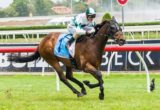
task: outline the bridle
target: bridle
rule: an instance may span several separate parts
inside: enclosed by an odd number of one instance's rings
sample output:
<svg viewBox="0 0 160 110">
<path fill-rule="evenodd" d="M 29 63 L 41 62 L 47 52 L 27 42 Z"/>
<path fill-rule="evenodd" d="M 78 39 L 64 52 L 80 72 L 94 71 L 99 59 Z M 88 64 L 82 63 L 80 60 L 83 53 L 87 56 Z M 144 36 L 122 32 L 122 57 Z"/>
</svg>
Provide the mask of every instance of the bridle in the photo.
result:
<svg viewBox="0 0 160 110">
<path fill-rule="evenodd" d="M 102 28 L 107 22 L 108 24 L 107 28 L 108 27 L 107 31 L 107 35 L 106 33 L 104 34 L 99 33 L 101 34 L 97 34 L 97 33 L 100 29 L 95 33 L 92 33 L 94 34 L 90 36 L 95 36 L 93 35 L 97 36 L 101 36 L 113 39 L 116 39 L 113 37 L 116 32 L 121 31 L 123 30 L 121 28 L 116 21 L 110 20 L 111 21 L 106 21 L 106 23 L 99 28 Z M 113 31 L 114 29 L 114 33 Z"/>
</svg>

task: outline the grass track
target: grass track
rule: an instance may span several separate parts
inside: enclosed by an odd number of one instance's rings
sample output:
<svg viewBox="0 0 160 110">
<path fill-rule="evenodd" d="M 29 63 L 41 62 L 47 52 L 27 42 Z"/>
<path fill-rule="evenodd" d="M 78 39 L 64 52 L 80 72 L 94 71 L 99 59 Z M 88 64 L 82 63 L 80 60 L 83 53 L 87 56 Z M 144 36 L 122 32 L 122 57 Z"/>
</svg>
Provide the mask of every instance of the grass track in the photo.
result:
<svg viewBox="0 0 160 110">
<path fill-rule="evenodd" d="M 156 90 L 150 94 L 146 92 L 146 77 L 144 74 L 138 75 L 119 75 L 111 74 L 109 77 L 103 76 L 104 82 L 105 94 L 105 98 L 103 102 L 98 99 L 99 88 L 93 89 L 89 89 L 85 86 L 87 90 L 87 95 L 81 98 L 77 98 L 76 95 L 71 92 L 64 84 L 60 83 L 60 91 L 56 92 L 55 81 L 56 80 L 54 75 L 48 76 L 36 76 L 26 75 L 4 76 L 0 76 L 0 110 L 159 110 L 160 106 L 160 75 L 150 75 L 156 79 Z M 96 82 L 92 76 L 88 75 L 83 75 L 75 74 L 75 77 L 79 79 L 80 81 L 88 79 L 92 82 Z M 77 86 L 72 83 L 76 88 L 80 90 Z"/>
</svg>

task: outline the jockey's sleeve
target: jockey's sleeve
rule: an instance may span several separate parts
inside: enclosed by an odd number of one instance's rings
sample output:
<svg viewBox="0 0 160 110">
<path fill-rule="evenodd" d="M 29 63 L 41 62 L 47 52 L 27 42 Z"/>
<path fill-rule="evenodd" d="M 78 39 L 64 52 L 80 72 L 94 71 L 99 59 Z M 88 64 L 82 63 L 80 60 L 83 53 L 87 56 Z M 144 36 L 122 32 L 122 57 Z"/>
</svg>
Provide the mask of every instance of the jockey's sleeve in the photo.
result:
<svg viewBox="0 0 160 110">
<path fill-rule="evenodd" d="M 88 25 L 84 25 L 81 17 L 75 16 L 74 17 L 72 21 L 73 22 L 75 27 L 79 29 L 82 29 L 86 26 Z M 90 25 L 90 26 L 94 27 L 96 24 L 94 20 Z"/>
<path fill-rule="evenodd" d="M 81 17 L 77 16 L 76 15 L 74 21 L 76 28 L 81 29 L 83 29 L 82 23 L 84 22 L 82 21 Z"/>
<path fill-rule="evenodd" d="M 76 20 L 76 16 L 74 16 L 74 17 L 71 22 L 72 22 L 72 26 L 73 24 L 76 28 L 78 25 Z"/>
<path fill-rule="evenodd" d="M 82 29 L 83 27 L 81 23 L 82 22 L 77 22 L 76 25 L 77 23 L 76 28 Z"/>
</svg>

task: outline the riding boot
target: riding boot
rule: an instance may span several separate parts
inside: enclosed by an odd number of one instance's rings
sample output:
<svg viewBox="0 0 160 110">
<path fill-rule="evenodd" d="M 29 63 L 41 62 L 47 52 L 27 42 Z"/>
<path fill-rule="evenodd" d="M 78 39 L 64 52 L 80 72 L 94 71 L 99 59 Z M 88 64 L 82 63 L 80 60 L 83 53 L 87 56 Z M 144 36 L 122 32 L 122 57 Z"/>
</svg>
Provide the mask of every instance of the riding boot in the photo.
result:
<svg viewBox="0 0 160 110">
<path fill-rule="evenodd" d="M 68 40 L 67 44 L 67 48 L 69 46 L 74 42 L 75 38 L 73 36 L 72 38 Z"/>
</svg>

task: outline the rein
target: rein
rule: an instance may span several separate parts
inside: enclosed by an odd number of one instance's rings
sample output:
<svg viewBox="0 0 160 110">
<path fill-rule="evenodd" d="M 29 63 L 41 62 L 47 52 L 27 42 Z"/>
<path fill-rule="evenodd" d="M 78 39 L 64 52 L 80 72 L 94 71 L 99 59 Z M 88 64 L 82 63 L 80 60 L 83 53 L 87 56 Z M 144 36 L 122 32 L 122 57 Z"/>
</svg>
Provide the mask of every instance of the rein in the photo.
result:
<svg viewBox="0 0 160 110">
<path fill-rule="evenodd" d="M 98 36 L 109 37 L 107 38 L 111 37 L 109 33 L 109 35 L 107 34 L 95 34 L 97 35 L 92 34 L 91 38 L 93 35 L 94 37 Z"/>
</svg>

